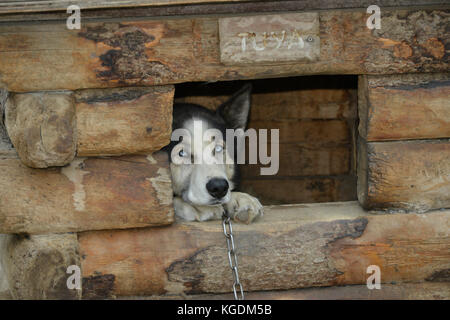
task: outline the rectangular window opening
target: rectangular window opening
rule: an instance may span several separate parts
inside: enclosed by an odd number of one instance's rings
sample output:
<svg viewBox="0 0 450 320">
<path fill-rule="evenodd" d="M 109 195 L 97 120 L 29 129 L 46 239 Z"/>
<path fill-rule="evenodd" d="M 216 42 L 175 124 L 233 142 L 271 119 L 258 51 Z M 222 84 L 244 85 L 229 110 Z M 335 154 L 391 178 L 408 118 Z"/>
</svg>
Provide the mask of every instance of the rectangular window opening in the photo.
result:
<svg viewBox="0 0 450 320">
<path fill-rule="evenodd" d="M 176 86 L 175 102 L 194 103 L 214 110 L 227 100 L 247 82 L 252 83 L 252 99 L 249 119 L 247 128 L 262 129 L 279 129 L 279 171 L 274 175 L 261 175 L 260 168 L 270 166 L 261 164 L 248 164 L 248 143 L 246 143 L 246 164 L 240 166 L 241 176 L 239 190 L 257 197 L 263 205 L 271 205 L 350 201 L 357 200 L 356 187 L 356 160 L 357 112 L 357 76 L 338 75 L 328 76 L 321 75 L 244 81 L 234 81 L 207 83 L 183 83 Z M 270 152 L 270 139 L 267 150 Z"/>
</svg>

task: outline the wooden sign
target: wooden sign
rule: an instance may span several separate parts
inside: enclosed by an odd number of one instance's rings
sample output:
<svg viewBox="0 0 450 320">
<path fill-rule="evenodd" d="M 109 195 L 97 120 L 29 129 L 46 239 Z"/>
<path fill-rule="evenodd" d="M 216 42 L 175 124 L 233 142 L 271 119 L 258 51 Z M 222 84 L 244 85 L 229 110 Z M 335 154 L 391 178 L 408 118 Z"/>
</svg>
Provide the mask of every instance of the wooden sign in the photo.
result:
<svg viewBox="0 0 450 320">
<path fill-rule="evenodd" d="M 320 54 L 319 18 L 317 13 L 293 13 L 289 14 L 283 14 L 252 16 L 244 16 L 219 19 L 220 50 L 221 56 L 221 62 L 225 64 L 237 64 L 264 63 L 288 61 L 301 61 L 305 62 L 317 60 Z"/>
</svg>

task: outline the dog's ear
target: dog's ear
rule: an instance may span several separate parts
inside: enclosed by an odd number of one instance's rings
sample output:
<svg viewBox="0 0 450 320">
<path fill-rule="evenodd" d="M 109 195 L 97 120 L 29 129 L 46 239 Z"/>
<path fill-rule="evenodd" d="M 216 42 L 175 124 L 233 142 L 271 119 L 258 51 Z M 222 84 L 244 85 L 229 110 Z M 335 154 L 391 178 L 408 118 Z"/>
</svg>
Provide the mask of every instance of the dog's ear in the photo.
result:
<svg viewBox="0 0 450 320">
<path fill-rule="evenodd" d="M 220 106 L 217 110 L 217 112 L 225 121 L 230 128 L 235 129 L 242 128 L 240 129 L 245 129 L 248 119 L 251 102 L 251 93 L 252 87 L 250 83 L 247 83 L 227 101 Z"/>
</svg>

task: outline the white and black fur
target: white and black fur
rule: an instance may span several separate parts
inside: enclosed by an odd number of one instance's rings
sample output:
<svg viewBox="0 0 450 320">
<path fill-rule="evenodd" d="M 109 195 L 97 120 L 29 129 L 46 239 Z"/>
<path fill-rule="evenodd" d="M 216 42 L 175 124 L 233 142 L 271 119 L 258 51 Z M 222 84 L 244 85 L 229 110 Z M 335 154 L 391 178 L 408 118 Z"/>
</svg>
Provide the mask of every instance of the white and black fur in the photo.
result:
<svg viewBox="0 0 450 320">
<path fill-rule="evenodd" d="M 174 209 L 177 217 L 189 221 L 203 221 L 213 219 L 220 219 L 225 212 L 235 219 L 249 223 L 263 214 L 263 207 L 257 199 L 245 193 L 235 191 L 239 182 L 239 170 L 235 159 L 231 159 L 224 142 L 217 150 L 222 153 L 229 161 L 219 164 L 178 164 L 171 160 L 170 165 L 174 195 Z M 199 105 L 182 103 L 174 105 L 172 130 L 181 129 L 187 129 L 195 140 L 202 137 L 195 137 L 193 127 L 194 121 L 201 121 L 203 130 L 210 129 L 218 129 L 226 140 L 226 129 L 245 129 L 249 115 L 251 96 L 251 85 L 247 84 L 237 92 L 226 102 L 215 111 L 210 110 Z M 169 159 L 173 151 L 193 149 L 190 143 L 182 140 L 173 142 L 165 148 L 169 154 Z M 195 154 L 188 154 L 184 151 L 179 155 L 194 158 Z M 205 148 L 203 140 L 200 145 Z"/>
</svg>

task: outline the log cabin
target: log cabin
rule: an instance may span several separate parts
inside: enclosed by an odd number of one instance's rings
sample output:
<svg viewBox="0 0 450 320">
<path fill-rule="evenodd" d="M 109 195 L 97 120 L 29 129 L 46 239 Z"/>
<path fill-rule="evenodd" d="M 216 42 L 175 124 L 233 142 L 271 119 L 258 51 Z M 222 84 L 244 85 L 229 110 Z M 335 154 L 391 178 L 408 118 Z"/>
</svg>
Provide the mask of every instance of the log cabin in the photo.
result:
<svg viewBox="0 0 450 320">
<path fill-rule="evenodd" d="M 259 198 L 265 206 L 265 216 L 251 225 L 233 224 L 242 284 L 248 299 L 450 299 L 450 6 L 446 0 L 378 1 L 380 25 L 372 25 L 371 1 L 327 1 L 293 0 L 274 1 L 236 0 L 31 1 L 19 0 L 0 3 L 0 299 L 212 299 L 232 297 L 232 282 L 221 222 L 185 222 L 175 220 L 168 156 L 160 150 L 170 142 L 173 102 L 195 102 L 214 110 L 243 83 L 253 83 L 252 106 L 248 128 L 280 130 L 280 169 L 275 176 L 260 176 L 260 164 L 245 164 L 242 169 L 242 189 Z M 383 290 L 367 290 L 368 266 L 379 266 Z M 81 273 L 81 286 L 69 289 L 67 267 L 78 266 Z M 80 28 L 69 27 L 76 10 L 67 10 L 74 3 L 80 11 Z"/>
</svg>

